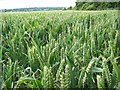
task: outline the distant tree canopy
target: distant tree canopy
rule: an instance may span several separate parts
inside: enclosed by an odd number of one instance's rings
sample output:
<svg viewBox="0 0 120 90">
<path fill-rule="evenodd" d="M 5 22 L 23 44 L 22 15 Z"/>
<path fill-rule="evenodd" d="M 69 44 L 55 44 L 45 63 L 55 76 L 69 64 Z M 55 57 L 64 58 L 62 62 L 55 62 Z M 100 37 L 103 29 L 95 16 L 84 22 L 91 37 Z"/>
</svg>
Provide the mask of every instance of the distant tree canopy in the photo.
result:
<svg viewBox="0 0 120 90">
<path fill-rule="evenodd" d="M 22 12 L 25 11 L 23 12 L 34 11 L 43 11 L 56 10 L 63 10 L 67 8 L 63 7 L 32 7 L 30 8 L 25 8 L 11 9 L 6 9 L 0 10 L 0 12 Z"/>
<path fill-rule="evenodd" d="M 91 3 L 90 1 L 88 2 L 87 2 L 84 0 L 86 2 L 82 2 L 79 0 L 77 0 L 76 3 L 75 9 L 80 10 L 100 10 L 113 9 L 118 9 L 116 10 L 120 9 L 120 2 L 93 2 L 96 0 L 91 0 Z"/>
</svg>

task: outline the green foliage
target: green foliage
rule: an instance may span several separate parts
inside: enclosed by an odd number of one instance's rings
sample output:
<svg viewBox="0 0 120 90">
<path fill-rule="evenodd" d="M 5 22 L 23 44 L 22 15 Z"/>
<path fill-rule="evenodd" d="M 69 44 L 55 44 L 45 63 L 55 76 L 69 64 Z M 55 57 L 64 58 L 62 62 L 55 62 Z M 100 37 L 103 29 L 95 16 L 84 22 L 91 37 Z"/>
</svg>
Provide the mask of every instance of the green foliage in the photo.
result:
<svg viewBox="0 0 120 90">
<path fill-rule="evenodd" d="M 120 59 L 120 38 L 118 16 L 118 12 L 116 11 L 74 11 L 76 12 L 70 11 L 53 11 L 49 12 L 42 12 L 20 13 L 3 13 L 2 16 L 2 36 L 1 34 L 2 42 L 1 40 L 2 45 L 2 49 L 0 58 L 1 58 L 0 64 L 2 64 L 2 71 L 3 69 L 2 80 L 3 78 L 2 88 L 49 88 L 90 88 L 119 88 L 120 74 L 120 69 L 119 71 L 120 65 L 119 61 Z M 88 8 L 91 9 L 94 4 L 91 4 L 92 6 Z"/>
<path fill-rule="evenodd" d="M 120 3 L 118 1 L 116 2 L 103 2 L 105 1 L 101 2 L 93 2 L 95 1 L 87 2 L 82 2 L 78 0 L 76 1 L 76 5 L 75 8 L 78 10 L 102 10 L 111 9 L 115 9 L 119 10 Z M 89 1 L 91 0 L 87 0 Z"/>
<path fill-rule="evenodd" d="M 71 10 L 72 10 L 72 6 L 71 6 L 66 9 Z"/>
<path fill-rule="evenodd" d="M 94 4 L 90 5 L 85 9 L 90 10 L 95 10 L 95 8 Z"/>
</svg>

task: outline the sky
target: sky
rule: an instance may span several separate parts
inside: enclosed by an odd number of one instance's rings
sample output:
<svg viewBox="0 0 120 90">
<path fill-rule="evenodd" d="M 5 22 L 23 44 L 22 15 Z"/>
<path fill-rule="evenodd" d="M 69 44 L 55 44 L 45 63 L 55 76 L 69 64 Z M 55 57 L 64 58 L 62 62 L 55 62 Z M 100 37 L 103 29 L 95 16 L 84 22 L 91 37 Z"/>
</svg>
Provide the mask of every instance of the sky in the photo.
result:
<svg viewBox="0 0 120 90">
<path fill-rule="evenodd" d="M 64 7 L 75 6 L 75 1 L 77 0 L 0 0 L 0 9 L 6 9 L 21 8 L 36 7 Z"/>
</svg>

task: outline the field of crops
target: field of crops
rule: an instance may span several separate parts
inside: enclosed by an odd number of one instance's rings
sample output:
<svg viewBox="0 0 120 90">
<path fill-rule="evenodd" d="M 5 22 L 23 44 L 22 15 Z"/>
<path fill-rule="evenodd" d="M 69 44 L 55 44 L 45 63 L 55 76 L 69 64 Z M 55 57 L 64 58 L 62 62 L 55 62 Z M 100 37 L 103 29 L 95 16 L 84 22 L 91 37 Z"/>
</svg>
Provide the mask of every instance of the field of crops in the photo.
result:
<svg viewBox="0 0 120 90">
<path fill-rule="evenodd" d="M 50 88 L 109 88 L 113 88 L 120 89 L 120 28 L 118 15 L 118 11 L 59 11 L 40 11 L 42 12 L 16 13 L 2 13 L 1 23 L 2 23 L 1 45 L 0 58 L 1 59 L 0 64 L 2 64 L 2 88 Z"/>
</svg>

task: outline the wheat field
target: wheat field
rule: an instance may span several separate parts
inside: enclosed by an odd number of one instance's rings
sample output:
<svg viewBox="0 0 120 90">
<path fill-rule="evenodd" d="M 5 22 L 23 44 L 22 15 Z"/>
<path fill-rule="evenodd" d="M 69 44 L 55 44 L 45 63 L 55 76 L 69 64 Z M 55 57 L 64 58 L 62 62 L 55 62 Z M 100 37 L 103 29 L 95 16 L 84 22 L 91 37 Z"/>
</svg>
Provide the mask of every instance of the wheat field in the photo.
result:
<svg viewBox="0 0 120 90">
<path fill-rule="evenodd" d="M 120 30 L 120 26 L 119 22 L 118 11 L 108 10 L 110 11 L 52 11 L 30 12 L 16 12 L 2 13 L 1 24 L 2 22 L 1 28 L 2 32 L 1 37 L 1 44 L 0 46 L 1 50 L 0 59 L 0 63 L 2 67 L 1 70 L 2 70 L 1 74 L 2 80 L 1 88 L 7 89 L 10 88 L 92 88 L 90 89 L 97 88 L 95 89 L 102 88 L 112 88 L 119 89 L 120 87 Z"/>
</svg>

